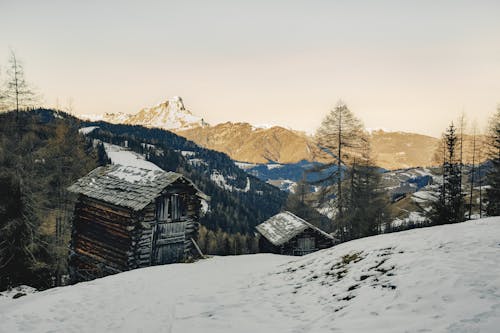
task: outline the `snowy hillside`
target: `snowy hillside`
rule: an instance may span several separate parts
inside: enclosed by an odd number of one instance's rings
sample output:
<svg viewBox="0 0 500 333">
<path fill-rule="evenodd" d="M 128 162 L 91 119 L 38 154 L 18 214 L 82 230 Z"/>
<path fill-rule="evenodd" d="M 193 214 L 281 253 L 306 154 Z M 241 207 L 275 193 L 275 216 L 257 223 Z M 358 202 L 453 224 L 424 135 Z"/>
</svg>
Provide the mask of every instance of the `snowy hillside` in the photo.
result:
<svg viewBox="0 0 500 333">
<path fill-rule="evenodd" d="M 300 258 L 265 254 L 233 257 L 218 257 L 189 264 L 158 266 L 124 273 L 85 283 L 45 291 L 0 303 L 0 332 L 76 332 L 136 332 L 140 331 L 183 332 L 374 332 L 497 332 L 500 325 L 500 216 L 452 225 L 421 229 L 360 239 Z"/>
</svg>

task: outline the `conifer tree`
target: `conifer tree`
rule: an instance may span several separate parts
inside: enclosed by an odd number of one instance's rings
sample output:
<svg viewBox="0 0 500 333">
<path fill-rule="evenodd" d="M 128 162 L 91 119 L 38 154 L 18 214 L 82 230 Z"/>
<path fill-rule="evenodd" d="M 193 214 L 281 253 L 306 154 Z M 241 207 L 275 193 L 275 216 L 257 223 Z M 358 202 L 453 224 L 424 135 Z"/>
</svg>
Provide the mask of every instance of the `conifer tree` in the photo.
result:
<svg viewBox="0 0 500 333">
<path fill-rule="evenodd" d="M 344 235 L 344 240 L 354 239 L 367 236 L 374 235 L 378 233 L 388 214 L 386 209 L 388 204 L 388 199 L 384 193 L 380 188 L 380 182 L 381 178 L 376 166 L 372 162 L 369 142 L 367 142 L 362 154 L 354 160 L 348 172 L 348 176 L 344 182 L 348 199 L 346 203 L 346 213 L 344 217 L 346 231 Z"/>
<path fill-rule="evenodd" d="M 439 194 L 439 200 L 434 204 L 431 217 L 433 224 L 443 224 L 461 222 L 464 218 L 464 198 L 462 193 L 461 184 L 460 155 L 457 156 L 457 143 L 458 139 L 456 133 L 456 127 L 452 124 L 448 128 L 444 136 L 444 142 L 445 146 L 442 169 L 443 177 L 443 182 Z"/>
<path fill-rule="evenodd" d="M 348 108 L 341 100 L 334 109 L 332 109 L 322 122 L 315 135 L 316 142 L 318 146 L 324 154 L 324 159 L 328 161 L 319 168 L 315 170 L 320 174 L 320 179 L 314 183 L 319 184 L 323 187 L 320 192 L 322 197 L 320 200 L 327 201 L 334 197 L 335 220 L 337 221 L 337 226 L 341 231 L 345 229 L 344 222 L 344 218 L 346 207 L 346 198 L 343 192 L 343 184 L 342 180 L 344 171 L 349 168 L 360 155 L 362 149 L 366 143 L 366 138 L 362 123 Z"/>
<path fill-rule="evenodd" d="M 492 119 L 490 130 L 489 155 L 492 165 L 492 169 L 487 175 L 487 182 L 489 187 L 486 191 L 486 197 L 487 201 L 486 212 L 489 216 L 496 216 L 500 215 L 500 106 L 499 106 L 496 113 Z"/>
</svg>

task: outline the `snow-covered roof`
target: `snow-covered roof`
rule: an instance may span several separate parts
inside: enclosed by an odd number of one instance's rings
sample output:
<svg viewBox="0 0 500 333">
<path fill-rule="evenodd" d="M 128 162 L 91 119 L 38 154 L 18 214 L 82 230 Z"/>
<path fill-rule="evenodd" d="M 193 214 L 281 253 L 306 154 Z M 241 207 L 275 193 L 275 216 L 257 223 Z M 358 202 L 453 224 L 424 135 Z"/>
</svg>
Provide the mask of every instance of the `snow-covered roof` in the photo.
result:
<svg viewBox="0 0 500 333">
<path fill-rule="evenodd" d="M 159 170 L 151 170 L 129 166 L 118 165 L 116 164 L 96 168 L 87 175 L 81 178 L 67 189 L 70 191 L 81 194 L 91 198 L 103 201 L 117 206 L 129 208 L 137 211 L 141 210 L 154 200 L 167 186 L 179 180 L 189 183 L 197 192 L 198 196 L 207 199 L 208 197 L 203 193 L 188 179 L 178 173 Z"/>
<path fill-rule="evenodd" d="M 332 236 L 297 216 L 290 212 L 286 211 L 275 215 L 257 226 L 256 227 L 259 233 L 276 246 L 282 245 L 305 230 L 310 228 L 320 233 L 325 237 L 330 239 L 334 239 Z"/>
</svg>

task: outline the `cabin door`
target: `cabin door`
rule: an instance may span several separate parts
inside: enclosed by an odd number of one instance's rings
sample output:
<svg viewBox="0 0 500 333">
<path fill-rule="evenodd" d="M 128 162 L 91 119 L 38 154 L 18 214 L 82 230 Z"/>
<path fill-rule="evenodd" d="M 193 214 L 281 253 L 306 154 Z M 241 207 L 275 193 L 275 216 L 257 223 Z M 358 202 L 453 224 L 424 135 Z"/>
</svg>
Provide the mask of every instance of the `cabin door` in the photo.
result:
<svg viewBox="0 0 500 333">
<path fill-rule="evenodd" d="M 182 262 L 184 259 L 186 222 L 174 222 L 170 223 L 158 223 L 155 228 L 153 239 L 153 256 L 152 260 L 155 265 Z"/>
</svg>

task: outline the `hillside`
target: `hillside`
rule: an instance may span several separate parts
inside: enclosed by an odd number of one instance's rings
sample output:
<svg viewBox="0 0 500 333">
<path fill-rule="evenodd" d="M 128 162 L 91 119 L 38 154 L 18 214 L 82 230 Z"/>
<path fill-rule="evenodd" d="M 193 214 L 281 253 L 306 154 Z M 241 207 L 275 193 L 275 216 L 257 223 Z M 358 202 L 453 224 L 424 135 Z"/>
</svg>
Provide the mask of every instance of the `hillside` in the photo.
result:
<svg viewBox="0 0 500 333">
<path fill-rule="evenodd" d="M 85 283 L 49 290 L 14 300 L 0 301 L 0 332 L 35 331 L 67 332 L 71 331 L 92 332 L 98 331 L 119 332 L 153 331 L 184 332 L 326 332 L 330 331 L 351 332 L 412 332 L 423 331 L 446 332 L 496 332 L 500 322 L 500 216 L 475 221 L 370 237 L 345 243 L 330 249 L 302 257 L 291 257 L 263 254 L 232 257 L 218 257 L 189 264 L 158 266 L 124 273 Z"/>
<path fill-rule="evenodd" d="M 129 150 L 139 154 L 163 170 L 180 172 L 188 177 L 205 193 L 211 197 L 211 209 L 200 221 L 203 225 L 212 230 L 220 229 L 226 232 L 235 233 L 253 234 L 253 227 L 280 211 L 286 199 L 287 194 L 238 168 L 227 155 L 201 147 L 171 132 L 155 128 L 150 129 L 140 126 L 113 124 L 102 122 L 89 122 L 82 125 L 99 127 L 87 134 L 88 137 L 119 146 L 127 146 Z"/>
<path fill-rule="evenodd" d="M 233 160 L 251 163 L 266 163 L 270 161 L 281 163 L 294 163 L 304 160 L 310 161 L 315 160 L 317 153 L 311 139 L 303 133 L 277 126 L 266 128 L 261 128 L 255 127 L 247 123 L 237 123 L 228 122 L 214 126 L 199 127 L 186 130 L 176 131 L 176 133 L 204 147 L 223 152 L 229 155 Z"/>
<path fill-rule="evenodd" d="M 372 132 L 371 136 L 373 153 L 375 157 L 375 163 L 381 167 L 389 170 L 407 168 L 419 166 L 430 166 L 435 165 L 433 158 L 440 139 L 424 135 L 412 133 L 398 132 L 387 132 L 379 130 Z"/>
</svg>

